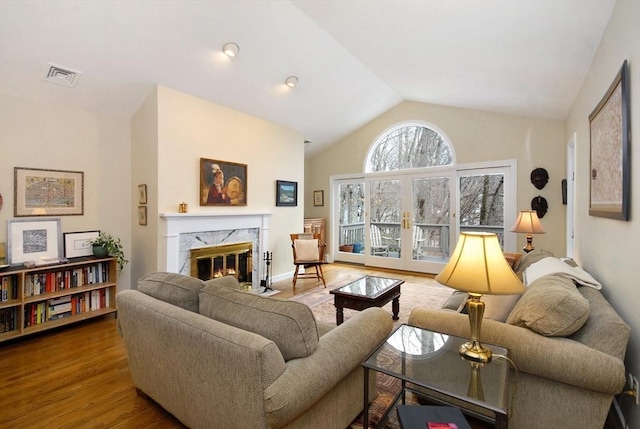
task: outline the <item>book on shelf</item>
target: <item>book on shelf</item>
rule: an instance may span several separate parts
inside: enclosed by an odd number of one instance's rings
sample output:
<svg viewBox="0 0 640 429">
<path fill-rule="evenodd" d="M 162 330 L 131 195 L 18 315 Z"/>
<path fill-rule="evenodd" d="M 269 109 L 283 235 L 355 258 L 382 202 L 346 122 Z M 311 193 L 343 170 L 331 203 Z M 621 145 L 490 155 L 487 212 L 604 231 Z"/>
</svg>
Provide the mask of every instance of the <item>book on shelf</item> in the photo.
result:
<svg viewBox="0 0 640 429">
<path fill-rule="evenodd" d="M 11 307 L 9 308 L 0 309 L 0 333 L 9 332 L 17 329 L 16 321 L 18 317 L 18 307 Z"/>
</svg>

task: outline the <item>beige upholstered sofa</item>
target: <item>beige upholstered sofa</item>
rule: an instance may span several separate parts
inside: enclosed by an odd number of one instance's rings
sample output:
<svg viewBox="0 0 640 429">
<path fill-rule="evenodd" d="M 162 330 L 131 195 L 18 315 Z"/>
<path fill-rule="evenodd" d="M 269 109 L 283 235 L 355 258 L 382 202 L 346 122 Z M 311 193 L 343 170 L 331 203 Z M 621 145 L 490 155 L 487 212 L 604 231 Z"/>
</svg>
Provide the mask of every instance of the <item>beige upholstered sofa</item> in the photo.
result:
<svg viewBox="0 0 640 429">
<path fill-rule="evenodd" d="M 546 273 L 530 283 L 521 298 L 485 296 L 486 306 L 485 318 L 482 323 L 481 342 L 507 347 L 519 373 L 512 371 L 510 385 L 515 398 L 511 405 L 509 427 L 519 429 L 559 428 L 568 429 L 602 429 L 614 395 L 620 393 L 625 384 L 625 370 L 623 361 L 630 333 L 630 329 L 596 288 L 576 285 L 568 273 Z M 469 338 L 469 321 L 467 315 L 452 311 L 417 308 L 410 314 L 409 324 L 461 337 Z M 557 266 L 558 261 L 542 259 L 553 257 L 550 253 L 537 250 L 522 257 L 514 267 L 518 274 L 528 273 L 544 263 Z M 449 302 L 449 309 L 456 309 L 460 302 Z"/>
<path fill-rule="evenodd" d="M 295 302 L 263 297 L 241 291 L 234 277 L 229 277 L 203 282 L 195 278 L 169 273 L 151 273 L 138 282 L 138 290 L 120 291 L 117 296 L 119 330 L 127 347 L 130 371 L 136 388 L 156 402 L 190 428 L 309 428 L 314 427 L 345 428 L 362 412 L 363 372 L 360 363 L 391 333 L 392 323 L 386 312 L 376 307 L 359 313 L 337 328 L 317 323 L 308 306 Z M 375 396 L 375 378 L 370 385 L 370 395 Z"/>
</svg>

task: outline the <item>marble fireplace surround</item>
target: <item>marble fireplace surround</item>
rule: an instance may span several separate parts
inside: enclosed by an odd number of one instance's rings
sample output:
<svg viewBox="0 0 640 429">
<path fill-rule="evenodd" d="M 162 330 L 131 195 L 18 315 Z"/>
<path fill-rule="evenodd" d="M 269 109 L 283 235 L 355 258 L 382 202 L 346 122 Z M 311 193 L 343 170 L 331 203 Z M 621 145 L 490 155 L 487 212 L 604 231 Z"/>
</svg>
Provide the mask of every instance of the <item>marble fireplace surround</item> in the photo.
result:
<svg viewBox="0 0 640 429">
<path fill-rule="evenodd" d="M 253 260 L 252 289 L 258 289 L 261 278 L 264 276 L 262 264 L 262 253 L 268 249 L 269 239 L 269 224 L 271 213 L 237 213 L 233 214 L 205 213 L 160 213 L 160 227 L 161 239 L 159 245 L 159 270 L 163 271 L 190 275 L 190 260 L 189 251 L 193 248 L 206 247 L 221 244 L 228 244 L 253 241 Z"/>
</svg>

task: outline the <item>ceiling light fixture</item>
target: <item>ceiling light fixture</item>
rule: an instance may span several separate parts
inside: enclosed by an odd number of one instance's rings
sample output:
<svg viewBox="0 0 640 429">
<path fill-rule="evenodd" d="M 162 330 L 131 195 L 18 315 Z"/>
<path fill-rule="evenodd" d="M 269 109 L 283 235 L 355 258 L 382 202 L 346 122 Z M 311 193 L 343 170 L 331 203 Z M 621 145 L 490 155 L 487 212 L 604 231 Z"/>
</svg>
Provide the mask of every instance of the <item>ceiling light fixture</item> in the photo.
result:
<svg viewBox="0 0 640 429">
<path fill-rule="evenodd" d="M 236 43 L 231 42 L 227 43 L 223 46 L 223 53 L 228 56 L 234 58 L 232 57 L 236 57 L 239 53 L 239 47 Z"/>
<path fill-rule="evenodd" d="M 285 84 L 288 86 L 292 88 L 296 86 L 298 83 L 298 77 L 294 76 L 290 76 L 285 80 Z"/>
</svg>

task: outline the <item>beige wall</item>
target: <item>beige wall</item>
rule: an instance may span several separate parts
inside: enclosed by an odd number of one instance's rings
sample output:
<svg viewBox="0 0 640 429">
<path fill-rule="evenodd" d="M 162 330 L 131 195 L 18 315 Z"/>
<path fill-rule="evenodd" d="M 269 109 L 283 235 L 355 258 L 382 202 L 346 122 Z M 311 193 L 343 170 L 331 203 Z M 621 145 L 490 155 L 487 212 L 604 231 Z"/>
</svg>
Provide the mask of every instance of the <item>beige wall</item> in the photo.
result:
<svg viewBox="0 0 640 429">
<path fill-rule="evenodd" d="M 158 211 L 155 203 L 158 199 L 158 184 L 159 180 L 158 161 L 158 101 L 156 88 L 150 94 L 131 120 L 131 148 L 132 170 L 131 194 L 132 198 L 132 260 L 132 285 L 135 289 L 137 280 L 149 272 L 157 270 L 158 264 L 158 244 L 157 240 L 158 220 Z M 147 194 L 147 226 L 139 225 L 138 214 L 139 199 L 138 192 L 138 185 L 146 184 Z"/>
<path fill-rule="evenodd" d="M 640 2 L 618 0 L 588 73 L 565 125 L 566 136 L 576 133 L 576 211 L 575 215 L 576 259 L 596 278 L 604 284 L 603 292 L 630 326 L 632 334 L 626 360 L 627 371 L 640 378 L 640 262 L 640 203 L 638 188 L 640 184 Z M 631 208 L 629 222 L 589 216 L 589 126 L 588 117 L 607 90 L 625 59 L 628 60 L 631 95 Z M 632 398 L 626 398 L 622 403 L 628 427 L 640 427 L 640 407 L 632 405 Z"/>
<path fill-rule="evenodd" d="M 14 167 L 25 167 L 79 171 L 84 171 L 84 216 L 60 216 L 62 232 L 102 230 L 121 238 L 127 259 L 131 259 L 131 211 L 130 188 L 131 181 L 129 121 L 64 106 L 38 103 L 0 93 L 0 189 L 5 203 L 0 213 L 0 242 L 6 242 L 7 220 L 13 219 L 13 179 Z M 119 276 L 119 289 L 128 289 L 130 285 L 130 264 Z"/>
<path fill-rule="evenodd" d="M 161 234 L 157 220 L 158 213 L 176 213 L 180 202 L 188 203 L 190 212 L 232 213 L 271 213 L 269 245 L 274 257 L 272 269 L 274 279 L 290 274 L 293 269 L 289 233 L 303 230 L 303 199 L 300 193 L 298 207 L 275 207 L 275 180 L 298 181 L 300 192 L 304 187 L 304 150 L 302 133 L 165 87 L 158 87 L 134 118 L 132 132 L 132 143 L 145 149 L 154 150 L 149 140 L 153 140 L 155 129 L 157 139 L 156 154 L 146 154 L 140 151 L 134 157 L 133 169 L 144 171 L 139 180 L 149 180 L 149 226 L 143 227 L 155 232 L 156 236 L 150 243 L 145 240 L 142 251 L 157 255 L 157 240 Z M 200 207 L 199 202 L 199 163 L 201 157 L 245 164 L 248 168 L 247 207 Z M 146 257 L 142 274 L 156 268 Z M 148 238 L 146 231 L 141 237 Z M 147 163 L 155 164 L 152 169 Z"/>
<path fill-rule="evenodd" d="M 534 237 L 534 246 L 548 249 L 559 255 L 565 255 L 565 225 L 566 207 L 562 205 L 561 190 L 561 181 L 565 176 L 564 130 L 562 122 L 542 119 L 492 113 L 413 102 L 403 102 L 348 136 L 307 162 L 306 192 L 307 196 L 305 216 L 330 218 L 330 206 L 328 202 L 329 176 L 362 172 L 367 151 L 374 140 L 388 127 L 401 122 L 416 120 L 434 125 L 448 137 L 454 148 L 458 163 L 471 163 L 512 159 L 517 160 L 517 209 L 529 209 L 531 198 L 540 195 L 547 199 L 550 208 L 542 221 L 548 234 Z M 537 167 L 545 167 L 550 174 L 550 181 L 544 189 L 538 190 L 530 182 L 530 171 Z M 325 207 L 313 207 L 310 193 L 315 189 L 325 189 Z M 524 247 L 525 239 L 521 234 L 518 238 L 518 248 Z"/>
</svg>

